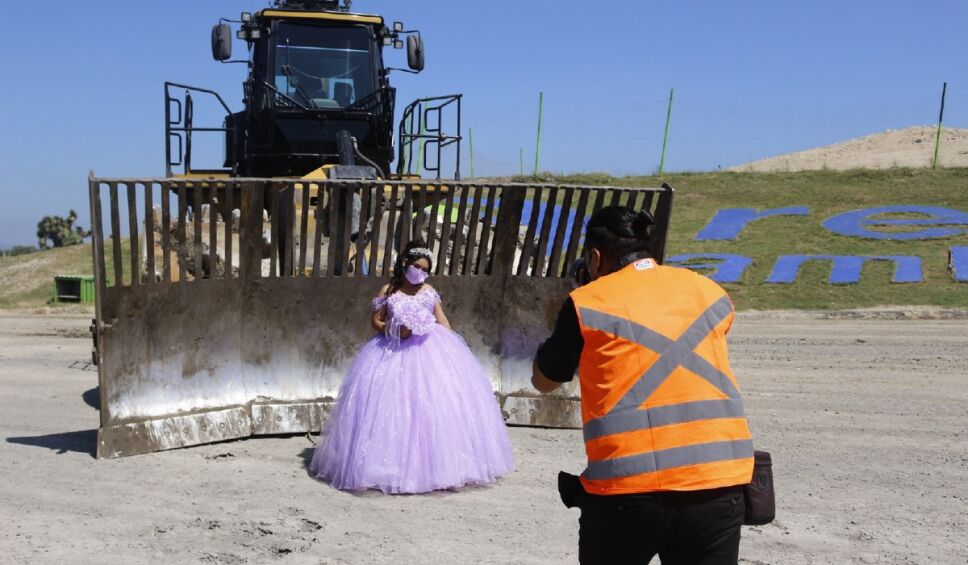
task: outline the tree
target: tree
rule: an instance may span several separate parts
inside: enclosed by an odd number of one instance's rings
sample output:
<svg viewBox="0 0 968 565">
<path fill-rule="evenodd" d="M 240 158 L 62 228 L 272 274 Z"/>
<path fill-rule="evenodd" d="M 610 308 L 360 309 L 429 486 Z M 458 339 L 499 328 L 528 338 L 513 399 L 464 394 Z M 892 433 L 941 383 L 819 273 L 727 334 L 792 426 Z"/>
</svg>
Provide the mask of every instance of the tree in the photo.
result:
<svg viewBox="0 0 968 565">
<path fill-rule="evenodd" d="M 78 219 L 75 210 L 70 210 L 67 218 L 56 216 L 45 216 L 38 224 L 37 230 L 38 244 L 41 249 L 56 248 L 83 243 L 83 239 L 90 236 L 91 232 L 73 224 Z"/>
</svg>

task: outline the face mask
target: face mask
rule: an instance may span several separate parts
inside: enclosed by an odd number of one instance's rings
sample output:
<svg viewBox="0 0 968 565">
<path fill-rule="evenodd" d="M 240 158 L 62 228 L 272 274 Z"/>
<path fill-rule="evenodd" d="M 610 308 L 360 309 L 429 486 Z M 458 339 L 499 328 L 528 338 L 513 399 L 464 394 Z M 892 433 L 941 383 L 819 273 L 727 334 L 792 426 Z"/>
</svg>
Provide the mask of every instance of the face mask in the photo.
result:
<svg viewBox="0 0 968 565">
<path fill-rule="evenodd" d="M 404 275 L 407 281 L 414 285 L 419 285 L 424 283 L 430 275 L 426 272 L 412 265 L 407 267 Z"/>
</svg>

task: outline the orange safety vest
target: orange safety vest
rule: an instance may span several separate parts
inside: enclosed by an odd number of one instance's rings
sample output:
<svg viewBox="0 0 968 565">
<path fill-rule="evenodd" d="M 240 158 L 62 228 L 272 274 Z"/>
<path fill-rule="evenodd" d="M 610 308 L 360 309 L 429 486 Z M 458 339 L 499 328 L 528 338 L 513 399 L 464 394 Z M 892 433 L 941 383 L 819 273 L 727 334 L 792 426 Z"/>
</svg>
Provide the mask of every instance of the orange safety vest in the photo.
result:
<svg viewBox="0 0 968 565">
<path fill-rule="evenodd" d="M 735 378 L 728 363 L 726 334 L 733 320 L 733 307 L 725 291 L 711 280 L 686 269 L 660 266 L 651 259 L 642 259 L 572 292 L 584 344 L 579 363 L 583 427 L 588 464 L 580 479 L 588 493 L 613 494 L 710 489 L 750 483 L 753 467 L 753 446 Z"/>
</svg>

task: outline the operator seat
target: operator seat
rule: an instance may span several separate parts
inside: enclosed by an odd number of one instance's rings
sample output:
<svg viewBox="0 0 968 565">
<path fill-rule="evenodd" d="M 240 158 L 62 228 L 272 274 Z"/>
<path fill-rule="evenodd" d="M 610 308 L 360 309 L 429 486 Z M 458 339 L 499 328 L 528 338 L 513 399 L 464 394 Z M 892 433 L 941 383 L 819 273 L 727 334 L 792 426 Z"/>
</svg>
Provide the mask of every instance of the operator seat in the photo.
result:
<svg viewBox="0 0 968 565">
<path fill-rule="evenodd" d="M 352 102 L 352 85 L 345 83 L 336 83 L 334 89 L 334 97 L 339 106 L 342 108 L 349 106 Z"/>
</svg>

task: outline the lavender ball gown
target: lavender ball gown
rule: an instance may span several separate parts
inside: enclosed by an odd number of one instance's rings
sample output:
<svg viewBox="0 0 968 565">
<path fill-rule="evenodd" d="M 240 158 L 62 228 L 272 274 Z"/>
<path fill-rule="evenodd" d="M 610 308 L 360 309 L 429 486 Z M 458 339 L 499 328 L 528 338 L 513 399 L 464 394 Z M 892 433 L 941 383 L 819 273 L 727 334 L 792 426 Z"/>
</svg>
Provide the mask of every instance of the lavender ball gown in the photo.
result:
<svg viewBox="0 0 968 565">
<path fill-rule="evenodd" d="M 513 454 L 503 419 L 490 382 L 460 335 L 436 323 L 433 311 L 439 297 L 434 289 L 425 286 L 413 296 L 398 291 L 387 298 L 374 298 L 374 311 L 386 306 L 389 338 L 378 334 L 365 344 L 352 363 L 310 465 L 310 474 L 342 490 L 378 489 L 386 493 L 418 493 L 491 482 L 513 469 Z M 406 340 L 398 339 L 403 325 L 414 334 Z"/>
</svg>

